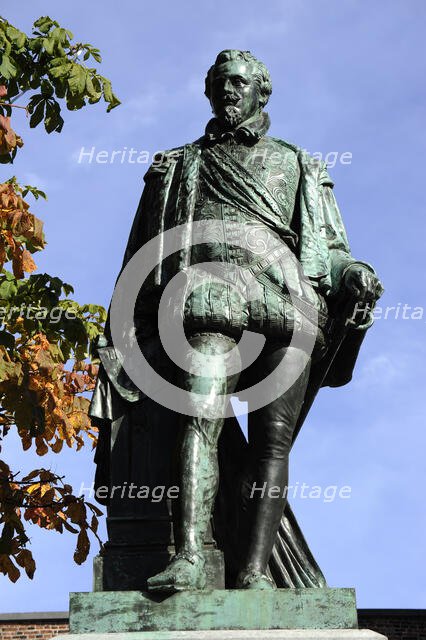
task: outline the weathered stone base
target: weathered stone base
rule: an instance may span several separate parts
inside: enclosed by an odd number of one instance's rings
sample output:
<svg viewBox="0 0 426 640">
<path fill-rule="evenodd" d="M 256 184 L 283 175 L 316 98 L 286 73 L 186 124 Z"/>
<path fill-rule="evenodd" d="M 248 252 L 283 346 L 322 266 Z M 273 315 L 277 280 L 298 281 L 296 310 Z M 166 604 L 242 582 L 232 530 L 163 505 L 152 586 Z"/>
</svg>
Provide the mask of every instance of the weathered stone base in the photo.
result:
<svg viewBox="0 0 426 640">
<path fill-rule="evenodd" d="M 144 592 L 134 591 L 79 593 L 70 593 L 70 630 L 71 634 L 92 633 L 125 633 L 128 640 L 127 632 L 154 631 L 220 630 L 301 629 L 357 629 L 357 614 L 354 589 L 305 589 L 187 591 L 165 597 L 153 596 Z"/>
<path fill-rule="evenodd" d="M 54 640 L 387 640 L 385 636 L 367 629 L 339 629 L 285 630 L 277 629 L 275 630 L 218 630 L 196 631 L 157 631 L 104 634 L 99 633 L 91 634 L 69 634 L 56 636 Z"/>
</svg>

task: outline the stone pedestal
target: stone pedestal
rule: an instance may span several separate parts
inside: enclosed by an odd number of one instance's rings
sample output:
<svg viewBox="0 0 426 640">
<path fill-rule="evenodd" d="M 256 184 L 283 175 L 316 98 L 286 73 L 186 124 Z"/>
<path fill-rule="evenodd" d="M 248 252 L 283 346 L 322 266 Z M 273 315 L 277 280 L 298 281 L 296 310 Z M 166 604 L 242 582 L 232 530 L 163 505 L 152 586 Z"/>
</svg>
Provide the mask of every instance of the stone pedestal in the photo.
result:
<svg viewBox="0 0 426 640">
<path fill-rule="evenodd" d="M 187 591 L 161 597 L 137 591 L 78 593 L 70 593 L 70 632 L 74 634 L 97 633 L 115 633 L 130 634 L 134 632 L 160 632 L 230 630 L 336 629 L 347 630 L 357 628 L 357 614 L 354 589 L 315 589 L 233 590 Z M 149 636 L 141 635 L 141 639 Z"/>
<path fill-rule="evenodd" d="M 318 629 L 306 630 L 302 629 L 292 630 L 246 630 L 242 631 L 234 630 L 183 631 L 165 631 L 131 632 L 124 634 L 107 634 L 103 633 L 87 634 L 69 634 L 57 636 L 54 640 L 388 640 L 385 636 L 367 629 Z"/>
</svg>

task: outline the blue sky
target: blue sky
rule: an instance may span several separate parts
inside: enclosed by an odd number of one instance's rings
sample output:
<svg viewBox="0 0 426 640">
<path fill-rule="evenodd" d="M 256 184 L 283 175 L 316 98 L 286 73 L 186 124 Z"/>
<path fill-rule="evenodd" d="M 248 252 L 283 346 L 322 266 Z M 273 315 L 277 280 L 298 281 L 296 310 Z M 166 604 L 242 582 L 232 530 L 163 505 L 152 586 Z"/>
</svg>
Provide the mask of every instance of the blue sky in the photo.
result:
<svg viewBox="0 0 426 640">
<path fill-rule="evenodd" d="M 65 113 L 66 124 L 61 135 L 29 130 L 23 114 L 14 116 L 14 126 L 26 142 L 12 169 L 21 182 L 30 182 L 47 191 L 50 200 L 33 206 L 33 212 L 43 219 L 49 245 L 36 261 L 40 269 L 74 284 L 78 301 L 108 304 L 140 193 L 147 164 L 77 162 L 81 148 L 107 151 L 131 149 L 154 151 L 182 144 L 199 137 L 211 113 L 203 91 L 204 75 L 218 51 L 227 48 L 249 49 L 270 68 L 274 90 L 267 109 L 273 122 L 270 133 L 321 154 L 352 152 L 352 162 L 330 168 L 354 256 L 373 263 L 387 288 L 380 305 L 402 308 L 377 321 L 366 339 L 352 383 L 342 389 L 323 390 L 298 439 L 291 461 L 292 484 L 352 486 L 351 498 L 325 503 L 320 499 L 294 499 L 291 504 L 331 587 L 355 586 L 359 607 L 426 607 L 425 563 L 424 460 L 426 317 L 413 319 L 413 309 L 425 305 L 424 255 L 426 230 L 424 185 L 425 113 L 426 109 L 424 31 L 426 7 L 423 1 L 351 0 L 271 0 L 267 3 L 217 0 L 213 3 L 104 1 L 61 3 L 48 0 L 14 2 L 3 0 L 2 14 L 25 31 L 39 15 L 49 15 L 71 30 L 80 41 L 94 43 L 103 53 L 102 73 L 110 78 L 123 104 L 108 115 L 101 104 L 78 113 Z M 31 533 L 38 568 L 33 582 L 24 577 L 14 586 L 1 576 L 0 612 L 66 610 L 69 591 L 91 590 L 91 561 L 79 568 L 72 562 L 73 538 L 34 529 Z M 21 453 L 12 434 L 3 449 L 15 469 L 25 470 L 42 464 L 64 472 L 75 487 L 91 484 L 93 473 L 92 453 L 88 450 L 40 459 Z M 3 178 L 10 176 L 10 167 L 1 168 Z"/>
</svg>

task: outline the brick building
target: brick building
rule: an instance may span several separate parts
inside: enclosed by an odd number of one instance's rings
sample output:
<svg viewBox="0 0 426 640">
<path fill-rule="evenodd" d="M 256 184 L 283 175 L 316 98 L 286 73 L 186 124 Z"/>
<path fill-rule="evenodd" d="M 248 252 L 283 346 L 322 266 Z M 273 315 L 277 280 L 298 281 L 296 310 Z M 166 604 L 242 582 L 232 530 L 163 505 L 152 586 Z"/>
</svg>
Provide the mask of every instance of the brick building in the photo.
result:
<svg viewBox="0 0 426 640">
<path fill-rule="evenodd" d="M 22 613 L 0 614 L 0 640 L 48 640 L 58 634 L 68 632 L 68 612 L 40 612 L 35 613 Z"/>
<path fill-rule="evenodd" d="M 426 610 L 420 609 L 358 609 L 359 628 L 367 628 L 387 636 L 388 640 L 426 640 Z M 42 612 L 38 613 L 24 613 L 0 614 L 0 640 L 48 640 L 56 635 L 68 632 L 68 612 Z"/>
</svg>

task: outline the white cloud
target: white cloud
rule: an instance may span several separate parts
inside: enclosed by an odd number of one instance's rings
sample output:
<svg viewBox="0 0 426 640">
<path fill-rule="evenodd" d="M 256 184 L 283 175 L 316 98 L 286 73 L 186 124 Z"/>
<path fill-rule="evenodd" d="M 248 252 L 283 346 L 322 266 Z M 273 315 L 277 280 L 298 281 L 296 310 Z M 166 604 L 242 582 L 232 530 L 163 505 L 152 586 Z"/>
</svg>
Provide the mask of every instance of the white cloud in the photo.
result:
<svg viewBox="0 0 426 640">
<path fill-rule="evenodd" d="M 365 363 L 355 378 L 353 383 L 355 387 L 370 387 L 374 385 L 384 386 L 388 386 L 398 380 L 404 378 L 408 363 L 406 357 L 394 353 L 392 357 L 385 353 L 383 353 L 372 357 Z"/>
</svg>

